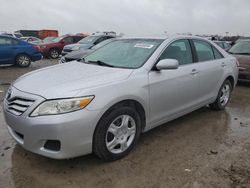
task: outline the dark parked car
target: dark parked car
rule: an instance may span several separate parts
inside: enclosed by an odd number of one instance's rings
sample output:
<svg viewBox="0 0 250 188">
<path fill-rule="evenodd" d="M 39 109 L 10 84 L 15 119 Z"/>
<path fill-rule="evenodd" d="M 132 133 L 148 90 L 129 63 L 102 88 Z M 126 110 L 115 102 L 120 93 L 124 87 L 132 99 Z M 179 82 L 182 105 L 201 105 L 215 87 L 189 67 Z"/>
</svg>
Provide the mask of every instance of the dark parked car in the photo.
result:
<svg viewBox="0 0 250 188">
<path fill-rule="evenodd" d="M 82 35 L 65 35 L 60 37 L 59 37 L 52 40 L 51 42 L 47 43 L 40 44 L 40 45 L 43 55 L 54 59 L 58 58 L 62 51 L 65 45 L 76 43 L 80 40 L 84 38 L 86 36 Z"/>
<path fill-rule="evenodd" d="M 84 56 L 89 54 L 95 50 L 111 42 L 112 40 L 113 42 L 113 39 L 109 39 L 107 40 L 106 40 L 94 46 L 89 49 L 82 49 L 77 51 L 73 51 L 69 53 L 68 53 L 60 59 L 59 63 L 64 63 L 80 59 L 84 57 Z"/>
<path fill-rule="evenodd" d="M 225 41 L 212 41 L 215 43 L 219 46 L 226 51 L 227 51 L 232 47 L 230 43 L 231 42 Z"/>
<path fill-rule="evenodd" d="M 81 40 L 76 44 L 68 45 L 65 46 L 62 53 L 63 56 L 70 52 L 75 51 L 82 50 L 82 49 L 84 50 L 89 49 L 94 46 L 105 40 L 116 37 L 113 35 L 92 35 L 90 36 L 89 36 Z"/>
<path fill-rule="evenodd" d="M 239 62 L 239 77 L 238 79 L 239 81 L 250 82 L 250 40 L 242 40 L 235 44 L 229 51 L 229 53 L 233 54 L 237 59 Z"/>
<path fill-rule="evenodd" d="M 28 67 L 31 63 L 32 61 L 36 61 L 42 59 L 42 55 L 40 51 L 40 47 L 21 40 L 13 37 L 8 36 L 0 35 L 0 64 L 15 64 L 22 67 Z"/>
</svg>

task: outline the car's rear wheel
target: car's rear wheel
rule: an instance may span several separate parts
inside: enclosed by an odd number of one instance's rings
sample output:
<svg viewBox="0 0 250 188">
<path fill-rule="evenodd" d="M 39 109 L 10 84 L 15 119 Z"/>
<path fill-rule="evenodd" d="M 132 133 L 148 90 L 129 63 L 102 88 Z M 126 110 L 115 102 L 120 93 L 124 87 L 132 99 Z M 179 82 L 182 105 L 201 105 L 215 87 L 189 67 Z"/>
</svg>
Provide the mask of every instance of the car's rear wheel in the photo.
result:
<svg viewBox="0 0 250 188">
<path fill-rule="evenodd" d="M 16 58 L 16 65 L 20 66 L 21 67 L 26 67 L 30 66 L 31 62 L 31 59 L 28 55 L 24 54 L 20 54 L 22 55 L 18 55 Z"/>
<path fill-rule="evenodd" d="M 50 58 L 55 59 L 57 59 L 58 58 L 60 54 L 58 49 L 51 49 L 49 52 L 49 54 Z"/>
<path fill-rule="evenodd" d="M 229 80 L 225 80 L 220 89 L 216 100 L 214 103 L 210 104 L 210 108 L 213 110 L 221 110 L 225 109 L 225 108 L 229 101 L 231 97 L 232 87 L 232 85 L 230 81 Z"/>
<path fill-rule="evenodd" d="M 117 108 L 109 113 L 104 115 L 99 122 L 96 128 L 94 136 L 93 149 L 96 155 L 100 158 L 105 161 L 111 161 L 119 159 L 127 155 L 132 149 L 138 140 L 141 133 L 141 120 L 139 115 L 137 111 L 131 107 L 122 106 Z"/>
</svg>

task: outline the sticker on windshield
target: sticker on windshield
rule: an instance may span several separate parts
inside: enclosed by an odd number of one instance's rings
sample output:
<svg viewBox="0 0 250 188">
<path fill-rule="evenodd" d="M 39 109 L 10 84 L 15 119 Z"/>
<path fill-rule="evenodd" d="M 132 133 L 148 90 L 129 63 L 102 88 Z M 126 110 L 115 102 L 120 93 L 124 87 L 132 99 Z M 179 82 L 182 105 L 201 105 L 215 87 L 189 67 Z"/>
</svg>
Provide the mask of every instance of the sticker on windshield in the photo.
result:
<svg viewBox="0 0 250 188">
<path fill-rule="evenodd" d="M 140 43 L 142 44 L 137 44 L 133 47 L 140 48 L 150 49 L 155 46 L 151 44 L 144 44 Z"/>
</svg>

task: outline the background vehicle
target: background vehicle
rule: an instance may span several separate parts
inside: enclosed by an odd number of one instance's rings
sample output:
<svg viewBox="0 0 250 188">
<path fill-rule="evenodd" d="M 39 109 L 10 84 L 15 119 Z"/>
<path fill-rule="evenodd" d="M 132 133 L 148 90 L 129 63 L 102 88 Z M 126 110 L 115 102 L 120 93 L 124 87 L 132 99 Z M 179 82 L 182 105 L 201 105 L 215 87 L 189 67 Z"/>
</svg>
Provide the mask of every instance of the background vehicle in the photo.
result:
<svg viewBox="0 0 250 188">
<path fill-rule="evenodd" d="M 69 53 L 68 53 L 64 56 L 62 56 L 59 62 L 60 63 L 64 63 L 80 59 L 84 57 L 86 55 L 103 46 L 111 42 L 114 39 L 108 39 L 94 46 L 89 49 L 82 49 L 77 51 L 73 51 Z"/>
<path fill-rule="evenodd" d="M 76 43 L 80 40 L 86 36 L 80 35 L 65 35 L 54 39 L 50 42 L 48 43 L 40 44 L 41 52 L 42 50 L 43 55 L 49 57 L 53 59 L 57 59 L 61 53 L 65 45 Z"/>
<path fill-rule="evenodd" d="M 250 40 L 242 40 L 238 42 L 229 50 L 229 53 L 234 55 L 237 59 L 239 63 L 239 76 L 238 80 L 241 81 L 246 82 L 250 82 Z"/>
<path fill-rule="evenodd" d="M 43 29 L 45 30 L 41 30 L 38 32 L 40 40 L 41 39 L 43 39 L 47 37 L 58 37 L 58 31 L 56 30 L 47 30 Z"/>
<path fill-rule="evenodd" d="M 63 48 L 62 54 L 63 56 L 70 52 L 85 49 L 83 50 L 89 49 L 94 46 L 103 41 L 108 39 L 115 38 L 115 36 L 113 35 L 101 34 L 97 34 L 99 35 L 91 35 L 79 41 L 77 44 L 67 45 Z"/>
<path fill-rule="evenodd" d="M 42 40 L 38 38 L 34 37 L 21 37 L 20 39 L 27 42 L 34 44 L 38 44 L 42 43 Z"/>
<path fill-rule="evenodd" d="M 40 39 L 43 39 L 47 37 L 58 37 L 58 31 L 56 30 L 45 29 L 43 30 L 20 30 L 15 32 L 21 33 L 24 37 L 28 37 L 32 36 Z"/>
<path fill-rule="evenodd" d="M 220 47 L 226 51 L 227 51 L 233 46 L 231 46 L 230 42 L 224 41 L 212 41 L 215 43 L 220 46 Z"/>
<path fill-rule="evenodd" d="M 16 38 L 7 36 L 0 35 L 0 64 L 15 64 L 21 67 L 26 67 L 30 65 L 32 61 L 36 61 L 42 59 L 42 54 L 41 54 L 39 46 L 34 45 Z"/>
<path fill-rule="evenodd" d="M 213 43 L 202 38 L 178 35 L 169 37 L 129 38 L 117 39 L 85 56 L 83 61 L 62 64 L 31 73 L 17 80 L 7 93 L 4 103 L 4 113 L 9 132 L 15 140 L 27 150 L 49 157 L 58 159 L 75 157 L 93 152 L 103 160 L 117 160 L 128 154 L 133 148 L 139 139 L 141 133 L 209 104 L 212 110 L 223 110 L 230 100 L 231 92 L 236 84 L 238 73 L 237 60 Z M 24 99 L 26 106 L 20 110 L 9 101 L 15 100 L 17 95 L 19 100 Z"/>
</svg>

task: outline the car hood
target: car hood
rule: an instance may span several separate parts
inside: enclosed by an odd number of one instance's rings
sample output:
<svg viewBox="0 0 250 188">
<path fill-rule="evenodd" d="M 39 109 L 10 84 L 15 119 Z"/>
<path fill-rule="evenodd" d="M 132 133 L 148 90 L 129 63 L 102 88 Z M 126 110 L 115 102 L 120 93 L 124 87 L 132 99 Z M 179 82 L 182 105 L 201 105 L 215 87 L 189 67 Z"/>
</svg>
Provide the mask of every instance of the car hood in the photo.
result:
<svg viewBox="0 0 250 188">
<path fill-rule="evenodd" d="M 73 60 L 79 59 L 88 54 L 92 52 L 94 50 L 88 49 L 84 50 L 73 51 L 65 55 L 64 57 L 70 59 L 75 59 Z"/>
<path fill-rule="evenodd" d="M 16 80 L 13 86 L 18 89 L 22 91 L 41 96 L 47 99 L 59 98 L 74 97 L 90 89 L 90 90 L 96 87 L 102 86 L 127 79 L 133 70 L 129 69 L 125 69 L 108 67 L 101 66 L 82 63 L 83 62 L 71 61 L 73 62 L 53 66 L 28 73 Z M 94 94 L 93 92 L 88 94 Z"/>
</svg>

